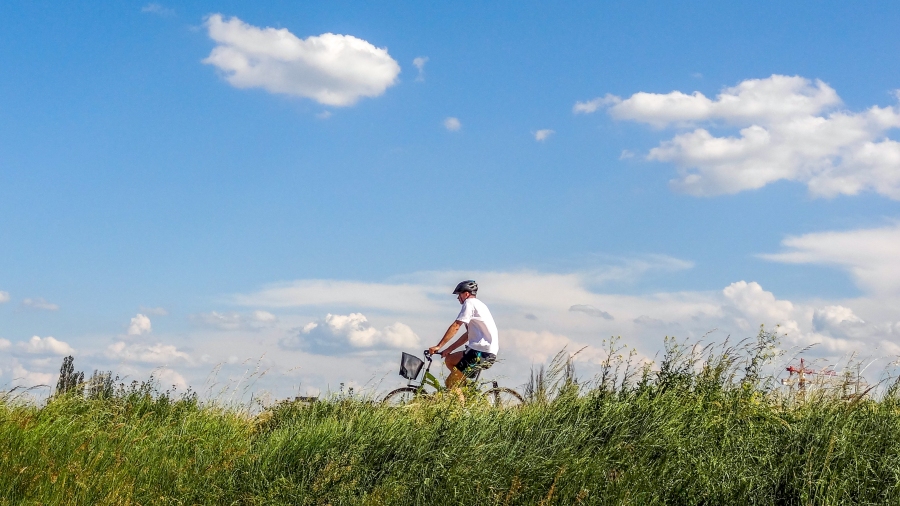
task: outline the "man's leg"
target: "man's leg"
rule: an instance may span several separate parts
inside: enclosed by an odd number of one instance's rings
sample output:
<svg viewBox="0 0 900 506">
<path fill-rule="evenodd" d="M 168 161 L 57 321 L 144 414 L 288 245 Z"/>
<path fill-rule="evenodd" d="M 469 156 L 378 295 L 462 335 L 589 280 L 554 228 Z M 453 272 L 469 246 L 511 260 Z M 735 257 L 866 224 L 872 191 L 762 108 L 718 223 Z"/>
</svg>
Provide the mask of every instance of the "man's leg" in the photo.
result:
<svg viewBox="0 0 900 506">
<path fill-rule="evenodd" d="M 464 353 L 463 351 L 458 351 L 444 357 L 445 366 L 451 371 L 445 382 L 445 386 L 449 389 L 454 389 L 463 383 L 465 379 L 463 374 L 456 367 L 462 358 Z"/>
</svg>

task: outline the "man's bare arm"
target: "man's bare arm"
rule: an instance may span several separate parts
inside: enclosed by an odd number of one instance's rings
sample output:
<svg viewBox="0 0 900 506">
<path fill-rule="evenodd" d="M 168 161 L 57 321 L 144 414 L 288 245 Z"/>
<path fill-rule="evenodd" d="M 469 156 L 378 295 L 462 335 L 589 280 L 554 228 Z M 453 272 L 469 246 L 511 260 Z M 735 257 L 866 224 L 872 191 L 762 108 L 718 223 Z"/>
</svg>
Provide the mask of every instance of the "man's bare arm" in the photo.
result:
<svg viewBox="0 0 900 506">
<path fill-rule="evenodd" d="M 468 332 L 464 332 L 454 343 L 444 349 L 444 351 L 440 353 L 443 356 L 448 353 L 458 348 L 462 345 L 468 341 Z"/>
<path fill-rule="evenodd" d="M 452 323 L 447 330 L 438 345 L 432 347 L 427 350 L 429 353 L 434 354 L 435 353 L 452 339 L 464 323 L 457 320 Z"/>
</svg>

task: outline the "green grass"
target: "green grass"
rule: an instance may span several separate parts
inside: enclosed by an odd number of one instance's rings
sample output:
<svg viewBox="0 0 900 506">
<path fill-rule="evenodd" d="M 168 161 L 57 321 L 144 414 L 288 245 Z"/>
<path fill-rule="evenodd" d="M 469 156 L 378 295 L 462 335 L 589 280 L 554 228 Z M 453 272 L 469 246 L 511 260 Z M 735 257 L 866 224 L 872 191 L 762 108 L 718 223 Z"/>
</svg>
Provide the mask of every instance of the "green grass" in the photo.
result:
<svg viewBox="0 0 900 506">
<path fill-rule="evenodd" d="M 123 389 L 93 399 L 71 394 L 57 397 L 42 406 L 5 399 L 0 405 L 0 504 L 620 504 L 900 504 L 900 399 L 891 385 L 875 398 L 842 399 L 838 392 L 811 389 L 802 399 L 775 388 L 772 378 L 761 377 L 762 364 L 772 357 L 773 336 L 762 332 L 758 341 L 734 348 L 697 350 L 668 342 L 667 353 L 655 368 L 634 367 L 614 353 L 599 378 L 579 386 L 563 360 L 545 374 L 538 374 L 528 389 L 532 401 L 520 410 L 497 410 L 473 400 L 462 406 L 454 396 L 400 408 L 383 407 L 362 399 L 340 396 L 310 405 L 282 403 L 257 416 L 200 402 L 192 395 L 178 398 L 146 388 Z"/>
</svg>

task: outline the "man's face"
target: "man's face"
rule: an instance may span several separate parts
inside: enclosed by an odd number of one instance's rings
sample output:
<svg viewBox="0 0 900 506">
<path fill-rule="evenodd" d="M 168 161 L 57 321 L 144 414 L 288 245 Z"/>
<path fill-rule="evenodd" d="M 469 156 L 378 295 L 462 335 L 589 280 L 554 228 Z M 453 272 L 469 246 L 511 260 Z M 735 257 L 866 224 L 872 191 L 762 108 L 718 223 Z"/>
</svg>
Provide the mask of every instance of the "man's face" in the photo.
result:
<svg viewBox="0 0 900 506">
<path fill-rule="evenodd" d="M 461 293 L 457 295 L 458 300 L 460 304 L 463 304 L 465 300 L 467 300 L 470 296 L 471 298 L 471 293 L 467 292 L 461 292 Z"/>
</svg>

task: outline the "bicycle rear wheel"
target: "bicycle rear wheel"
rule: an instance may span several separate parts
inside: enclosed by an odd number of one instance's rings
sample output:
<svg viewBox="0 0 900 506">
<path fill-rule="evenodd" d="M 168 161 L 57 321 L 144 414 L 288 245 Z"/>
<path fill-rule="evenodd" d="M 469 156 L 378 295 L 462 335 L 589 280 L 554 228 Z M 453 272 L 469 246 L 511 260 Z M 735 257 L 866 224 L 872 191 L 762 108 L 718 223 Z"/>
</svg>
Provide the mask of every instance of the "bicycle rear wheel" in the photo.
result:
<svg viewBox="0 0 900 506">
<path fill-rule="evenodd" d="M 484 393 L 484 396 L 492 406 L 502 408 L 509 408 L 518 407 L 524 405 L 524 400 L 520 394 L 514 390 L 504 387 L 498 387 L 496 388 L 491 388 Z"/>
<path fill-rule="evenodd" d="M 401 387 L 390 392 L 383 398 L 381 402 L 383 405 L 394 406 L 400 406 L 405 405 L 421 397 L 424 397 L 424 391 L 420 394 L 417 388 L 413 387 Z"/>
</svg>

